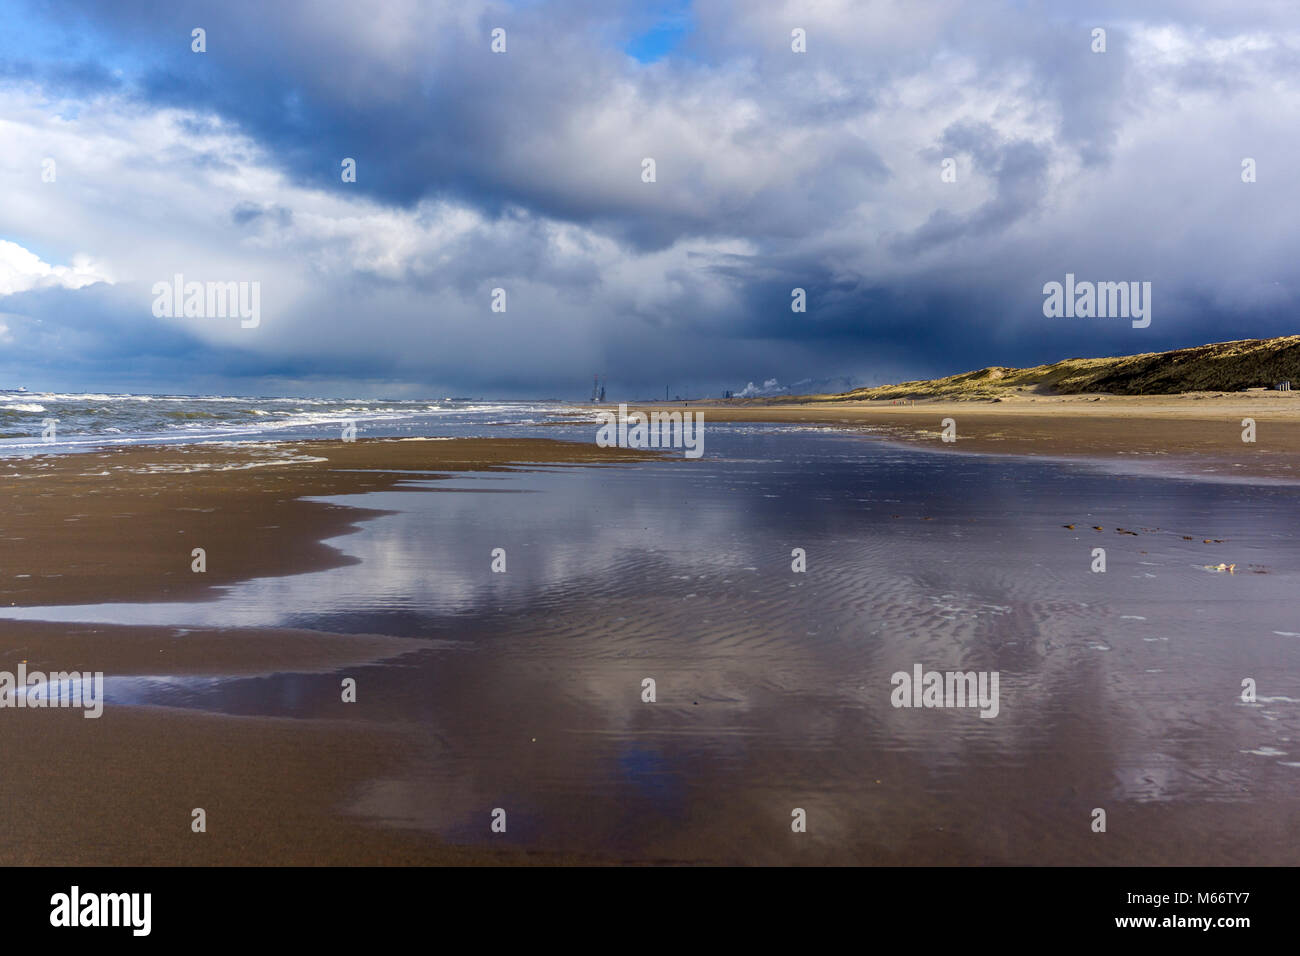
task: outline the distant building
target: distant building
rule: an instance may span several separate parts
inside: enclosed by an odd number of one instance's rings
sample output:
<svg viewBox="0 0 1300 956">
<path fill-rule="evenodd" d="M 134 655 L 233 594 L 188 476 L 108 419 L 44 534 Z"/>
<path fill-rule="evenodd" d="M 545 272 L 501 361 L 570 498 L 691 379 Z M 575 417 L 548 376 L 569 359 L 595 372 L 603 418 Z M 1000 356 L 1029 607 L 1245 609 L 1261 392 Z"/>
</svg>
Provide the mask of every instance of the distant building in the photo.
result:
<svg viewBox="0 0 1300 956">
<path fill-rule="evenodd" d="M 1276 385 L 1276 389 L 1280 391 L 1291 391 L 1291 382 L 1288 380 L 1286 380 L 1281 382 Z"/>
</svg>

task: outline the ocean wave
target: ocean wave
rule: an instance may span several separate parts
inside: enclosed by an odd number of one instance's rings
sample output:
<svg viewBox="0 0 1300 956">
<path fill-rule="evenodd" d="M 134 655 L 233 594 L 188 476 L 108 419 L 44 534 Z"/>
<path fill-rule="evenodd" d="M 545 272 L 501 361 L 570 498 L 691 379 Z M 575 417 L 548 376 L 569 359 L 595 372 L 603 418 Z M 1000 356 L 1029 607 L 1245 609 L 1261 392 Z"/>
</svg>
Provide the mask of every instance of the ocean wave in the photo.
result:
<svg viewBox="0 0 1300 956">
<path fill-rule="evenodd" d="M 213 440 L 268 441 L 346 438 L 346 426 L 356 425 L 358 437 L 439 436 L 477 434 L 489 426 L 526 426 L 550 421 L 567 410 L 563 404 L 482 400 L 262 397 L 198 396 L 41 392 L 0 396 L 0 451 L 0 456 L 40 452 L 77 452 L 97 447 L 144 444 L 192 443 Z M 59 420 L 54 441 L 44 440 L 38 429 L 43 416 Z"/>
</svg>

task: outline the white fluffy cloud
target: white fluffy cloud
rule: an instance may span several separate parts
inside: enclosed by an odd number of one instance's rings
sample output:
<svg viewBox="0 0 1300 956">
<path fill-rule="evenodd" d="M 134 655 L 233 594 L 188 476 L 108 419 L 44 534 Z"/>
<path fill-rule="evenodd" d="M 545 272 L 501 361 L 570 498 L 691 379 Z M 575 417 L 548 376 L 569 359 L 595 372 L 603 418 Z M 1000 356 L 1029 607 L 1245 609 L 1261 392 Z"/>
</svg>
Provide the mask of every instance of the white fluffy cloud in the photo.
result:
<svg viewBox="0 0 1300 956">
<path fill-rule="evenodd" d="M 85 255 L 74 256 L 71 265 L 51 265 L 16 243 L 0 239 L 0 296 L 46 287 L 61 287 L 71 289 L 78 289 L 97 282 L 113 282 L 106 267 Z"/>
</svg>

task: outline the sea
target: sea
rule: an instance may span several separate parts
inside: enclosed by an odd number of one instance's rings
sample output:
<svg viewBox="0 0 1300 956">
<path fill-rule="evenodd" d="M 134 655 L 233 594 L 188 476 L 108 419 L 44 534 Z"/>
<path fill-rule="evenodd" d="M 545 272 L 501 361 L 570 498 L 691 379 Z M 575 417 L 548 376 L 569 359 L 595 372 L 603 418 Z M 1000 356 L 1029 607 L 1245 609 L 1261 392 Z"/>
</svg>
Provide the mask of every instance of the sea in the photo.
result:
<svg viewBox="0 0 1300 956">
<path fill-rule="evenodd" d="M 565 420 L 574 408 L 560 401 L 493 401 L 452 398 L 417 400 L 204 396 L 133 394 L 0 392 L 0 455 L 74 451 L 114 445 L 322 439 L 338 439 L 349 425 L 356 428 L 356 437 L 402 437 L 428 435 L 455 437 L 499 434 L 492 429 L 515 428 Z"/>
</svg>

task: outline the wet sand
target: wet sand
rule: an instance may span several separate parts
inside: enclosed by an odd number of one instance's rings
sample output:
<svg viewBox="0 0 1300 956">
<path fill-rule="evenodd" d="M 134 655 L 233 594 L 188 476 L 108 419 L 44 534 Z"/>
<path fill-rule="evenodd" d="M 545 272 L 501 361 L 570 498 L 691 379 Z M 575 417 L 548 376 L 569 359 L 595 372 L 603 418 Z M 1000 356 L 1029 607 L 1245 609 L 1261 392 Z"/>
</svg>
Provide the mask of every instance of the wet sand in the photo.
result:
<svg viewBox="0 0 1300 956">
<path fill-rule="evenodd" d="M 411 748 L 400 725 L 366 722 L 362 704 L 344 705 L 339 697 L 339 719 L 295 720 L 236 717 L 163 708 L 107 707 L 99 719 L 86 719 L 80 709 L 0 710 L 0 755 L 5 771 L 0 864 L 82 865 L 516 863 L 572 859 L 522 850 L 448 847 L 424 834 L 368 825 L 342 808 L 365 797 L 364 787 Z M 400 489 L 415 474 L 516 470 L 529 464 L 590 465 L 645 459 L 644 453 L 544 440 L 465 439 L 453 441 L 377 441 L 127 448 L 91 453 L 0 460 L 0 486 L 6 501 L 0 532 L 0 602 L 16 606 L 209 598 L 219 586 L 256 577 L 301 573 L 347 563 L 339 551 L 320 542 L 379 512 L 300 498 Z M 4 621 L 0 623 L 0 669 L 103 671 L 108 676 L 309 673 L 399 659 L 426 646 L 419 640 L 287 630 L 118 627 Z M 191 571 L 193 547 L 207 549 L 207 573 Z M 191 832 L 191 810 L 207 810 L 207 833 Z"/>
<path fill-rule="evenodd" d="M 636 405 L 640 410 L 699 411 L 707 422 L 770 422 L 870 429 L 894 439 L 927 445 L 944 452 L 1106 459 L 1142 458 L 1177 473 L 1215 474 L 1300 480 L 1300 392 L 1192 393 L 1177 396 L 1133 397 L 1101 395 L 1027 396 L 998 401 L 925 401 L 910 405 L 881 402 L 815 402 L 799 403 L 701 402 Z M 956 442 L 941 441 L 942 419 L 951 418 L 956 422 Z M 1243 417 L 1256 420 L 1256 442 L 1242 442 Z"/>
<path fill-rule="evenodd" d="M 934 787 L 936 769 L 893 745 L 920 725 L 835 696 L 846 664 L 803 645 L 804 626 L 821 628 L 831 606 L 856 623 L 867 608 L 851 561 L 829 562 L 830 570 L 794 616 L 756 646 L 747 628 L 789 615 L 792 596 L 762 585 L 754 594 L 698 576 L 678 596 L 649 583 L 626 590 L 641 566 L 611 571 L 610 593 L 516 612 L 508 607 L 486 623 L 500 653 L 450 656 L 426 673 L 406 665 L 429 646 L 420 639 L 283 629 L 136 627 L 0 621 L 0 668 L 104 670 L 109 676 L 323 673 L 382 664 L 377 680 L 354 706 L 324 692 L 303 717 L 241 717 L 176 708 L 112 706 L 96 721 L 71 710 L 0 711 L 0 752 L 6 771 L 0 862 L 70 864 L 497 864 L 616 861 L 618 854 L 584 857 L 492 839 L 441 840 L 421 818 L 444 815 L 452 799 L 427 781 L 410 787 L 411 757 L 465 774 L 475 826 L 503 789 L 519 797 L 543 779 L 558 782 L 539 796 L 557 829 L 625 839 L 626 817 L 567 787 L 591 761 L 612 714 L 627 711 L 627 736 L 616 748 L 631 779 L 647 789 L 646 814 L 636 826 L 657 851 L 636 861 L 906 864 L 1074 863 L 1282 863 L 1291 861 L 1300 808 L 1268 789 L 1225 827 L 1222 802 L 1124 800 L 1112 840 L 1096 841 L 1085 824 L 1099 785 L 1136 766 L 1109 750 L 1128 738 L 1128 725 L 1102 734 L 1088 705 L 1105 699 L 1106 683 L 1075 694 L 1077 659 L 1097 653 L 1084 647 L 1054 651 L 1060 688 L 1029 679 L 1037 651 L 998 650 L 1024 662 L 1025 688 L 1062 702 L 1046 739 L 1025 748 L 1019 773 L 965 763 L 961 792 L 982 795 L 969 809 Z M 408 482 L 460 471 L 513 470 L 522 462 L 593 465 L 642 460 L 645 455 L 548 440 L 472 440 L 150 448 L 0 462 L 0 482 L 10 497 L 0 534 L 0 580 L 6 605 L 210 599 L 217 584 L 345 566 L 353 560 L 320 541 L 383 513 L 299 496 L 440 490 Z M 898 426 L 924 442 L 929 419 L 951 414 L 964 429 L 972 405 L 918 406 L 882 418 L 879 409 L 790 410 L 752 409 L 755 419 Z M 1015 636 L 1029 647 L 1061 609 L 1051 606 L 988 619 L 976 643 Z M 760 748 L 736 750 L 746 773 L 730 777 L 702 742 L 720 739 L 724 756 L 760 730 L 758 718 L 777 720 Z M 1079 414 L 1093 423 L 1095 446 L 1136 440 L 1134 416 Z M 402 708 L 425 697 L 438 702 L 447 745 L 430 739 Z M 708 795 L 684 818 L 652 814 L 665 785 Z M 680 778 L 656 769 L 658 739 L 683 741 L 689 773 Z M 1024 442 L 1074 426 L 1003 414 L 999 419 Z M 817 822 L 815 840 L 780 839 L 792 805 L 807 806 Z M 1246 712 L 1227 695 L 1211 723 L 1234 723 L 1220 749 L 1233 754 Z M 637 700 L 637 679 L 648 670 L 660 674 L 662 702 L 649 712 Z M 784 693 L 808 685 L 826 689 L 808 713 L 787 711 Z M 852 644 L 850 675 L 866 674 L 879 646 Z M 887 619 L 885 634 L 925 634 L 924 617 Z M 1193 418 L 1176 448 L 1192 455 L 1206 420 Z M 875 602 L 890 615 L 918 606 L 919 594 Z M 1254 776 L 1234 763 L 1217 800 Z M 190 572 L 191 547 L 208 549 L 208 575 Z M 790 788 L 788 779 L 831 782 L 817 795 Z M 208 833 L 191 833 L 190 811 L 207 810 Z M 727 814 L 728 841 L 715 841 L 714 811 Z M 496 779 L 476 785 L 488 746 Z M 1186 697 L 1185 679 L 1171 674 L 1169 701 Z M 907 563 L 902 539 L 888 545 L 892 563 Z M 1168 703 L 1147 731 L 1167 733 Z M 1167 435 L 1168 417 L 1136 422 Z M 688 556 L 678 554 L 663 571 L 677 575 Z M 938 511 L 934 535 L 957 524 Z M 1027 735 L 1044 724 L 1022 710 Z M 1059 453 L 1088 447 L 1077 435 Z M 835 792 L 855 794 L 849 814 Z M 934 555 L 920 538 L 917 562 Z M 987 732 L 977 717 L 966 733 Z"/>
<path fill-rule="evenodd" d="M 411 478 L 468 471 L 509 471 L 528 463 L 551 465 L 609 464 L 648 459 L 653 453 L 542 439 L 459 439 L 455 440 L 378 440 L 118 448 L 99 452 L 0 459 L 0 493 L 7 503 L 0 519 L 0 604 L 17 606 L 200 598 L 234 581 L 319 570 L 345 561 L 338 551 L 320 542 L 345 533 L 377 512 L 302 498 L 405 489 Z M 206 572 L 192 572 L 193 548 L 206 550 Z"/>
</svg>

